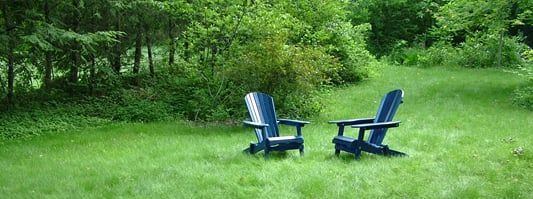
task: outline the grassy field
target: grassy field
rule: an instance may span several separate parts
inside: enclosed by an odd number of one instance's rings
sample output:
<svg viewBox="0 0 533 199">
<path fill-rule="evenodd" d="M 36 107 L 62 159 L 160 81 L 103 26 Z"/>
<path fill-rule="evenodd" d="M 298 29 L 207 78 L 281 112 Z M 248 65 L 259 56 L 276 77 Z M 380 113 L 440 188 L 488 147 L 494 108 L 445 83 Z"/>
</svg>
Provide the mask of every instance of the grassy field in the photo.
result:
<svg viewBox="0 0 533 199">
<path fill-rule="evenodd" d="M 0 198 L 114 198 L 118 197 L 163 198 L 381 198 L 389 197 L 416 198 L 533 198 L 533 113 L 511 105 L 510 94 L 523 81 L 510 74 L 495 70 L 473 70 L 463 69 L 387 67 L 381 72 L 381 76 L 354 86 L 338 89 L 323 96 L 327 106 L 322 114 L 310 119 L 313 123 L 303 128 L 307 155 L 300 157 L 297 151 L 275 154 L 266 162 L 261 155 L 251 156 L 240 153 L 254 137 L 249 128 L 221 126 L 200 126 L 183 122 L 116 124 L 73 132 L 47 135 L 27 140 L 0 143 Z M 359 161 L 353 160 L 353 155 L 342 153 L 340 157 L 335 157 L 331 139 L 336 133 L 335 126 L 326 124 L 327 120 L 366 117 L 374 115 L 381 97 L 385 92 L 398 88 L 405 89 L 405 98 L 395 118 L 403 123 L 389 132 L 384 142 L 394 149 L 407 153 L 410 157 L 392 158 L 363 154 Z M 282 135 L 294 134 L 293 128 L 282 128 Z M 355 135 L 356 131 L 351 129 L 347 134 Z"/>
</svg>

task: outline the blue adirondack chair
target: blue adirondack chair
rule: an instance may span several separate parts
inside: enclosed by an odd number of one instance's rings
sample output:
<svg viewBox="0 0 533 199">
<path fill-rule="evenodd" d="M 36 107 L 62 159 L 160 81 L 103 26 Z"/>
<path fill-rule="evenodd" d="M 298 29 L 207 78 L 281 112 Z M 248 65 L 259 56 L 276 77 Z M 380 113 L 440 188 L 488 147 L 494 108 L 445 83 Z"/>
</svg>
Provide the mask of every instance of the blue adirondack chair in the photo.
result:
<svg viewBox="0 0 533 199">
<path fill-rule="evenodd" d="M 334 137 L 332 141 L 335 145 L 335 155 L 339 155 L 340 151 L 344 151 L 355 154 L 355 158 L 357 159 L 361 156 L 361 151 L 365 151 L 370 153 L 388 156 L 401 156 L 405 155 L 404 153 L 390 149 L 387 145 L 381 144 L 389 128 L 398 127 L 401 121 L 392 121 L 393 118 L 399 106 L 403 101 L 403 91 L 398 89 L 399 90 L 394 90 L 388 93 L 383 97 L 375 118 L 368 118 L 332 121 L 328 123 L 335 124 L 338 126 L 338 135 Z M 353 128 L 359 128 L 359 133 L 357 139 L 345 136 L 344 135 L 344 126 L 350 126 Z M 370 134 L 366 142 L 364 139 L 365 130 L 370 130 Z"/>
<path fill-rule="evenodd" d="M 284 119 L 277 119 L 275 109 L 273 98 L 266 94 L 258 92 L 254 92 L 246 95 L 245 100 L 251 121 L 243 121 L 244 125 L 255 128 L 255 132 L 257 139 L 257 143 L 250 143 L 250 147 L 244 150 L 244 151 L 251 154 L 254 154 L 264 149 L 264 157 L 268 159 L 269 151 L 282 151 L 294 149 L 298 149 L 302 156 L 304 152 L 304 140 L 301 129 L 305 124 L 309 124 L 309 122 L 296 120 Z M 278 123 L 281 124 L 295 126 L 296 128 L 296 136 L 280 136 L 279 133 Z"/>
</svg>

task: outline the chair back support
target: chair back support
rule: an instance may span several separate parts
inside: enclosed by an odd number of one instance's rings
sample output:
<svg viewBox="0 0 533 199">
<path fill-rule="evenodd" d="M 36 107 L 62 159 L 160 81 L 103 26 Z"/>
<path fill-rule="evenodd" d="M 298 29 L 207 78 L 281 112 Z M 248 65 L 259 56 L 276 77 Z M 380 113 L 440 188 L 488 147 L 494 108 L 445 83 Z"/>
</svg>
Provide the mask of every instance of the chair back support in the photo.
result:
<svg viewBox="0 0 533 199">
<path fill-rule="evenodd" d="M 258 92 L 254 92 L 246 95 L 245 100 L 251 121 L 270 125 L 266 129 L 266 135 L 269 137 L 279 137 L 279 132 L 277 122 L 277 118 L 276 116 L 274 102 L 272 97 L 266 94 Z M 255 131 L 259 143 L 265 139 L 262 135 L 261 130 L 257 129 Z"/>
<path fill-rule="evenodd" d="M 402 101 L 404 94 L 402 90 L 398 89 L 399 90 L 394 90 L 386 94 L 382 99 L 374 121 L 375 123 L 382 122 L 391 122 L 399 106 Z M 387 131 L 386 127 L 385 129 L 375 129 L 371 131 L 369 138 L 369 143 L 381 145 Z"/>
</svg>

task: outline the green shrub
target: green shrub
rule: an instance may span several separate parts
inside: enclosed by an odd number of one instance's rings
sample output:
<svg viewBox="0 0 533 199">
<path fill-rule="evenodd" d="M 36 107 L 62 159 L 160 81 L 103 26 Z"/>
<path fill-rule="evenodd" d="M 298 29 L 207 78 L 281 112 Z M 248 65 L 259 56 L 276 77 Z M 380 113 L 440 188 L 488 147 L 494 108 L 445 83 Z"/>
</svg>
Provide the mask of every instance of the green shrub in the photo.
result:
<svg viewBox="0 0 533 199">
<path fill-rule="evenodd" d="M 340 78 L 340 82 L 333 82 L 338 84 L 347 83 L 352 83 L 360 81 L 368 77 L 376 69 L 371 67 L 374 60 L 375 62 L 375 58 L 366 48 L 366 34 L 370 29 L 370 24 L 363 24 L 354 26 L 347 22 L 345 23 L 340 23 L 332 29 L 333 35 L 331 38 L 332 42 L 332 46 L 328 53 L 338 58 L 342 64 L 338 74 Z"/>
<path fill-rule="evenodd" d="M 384 58 L 382 59 L 392 63 L 405 65 L 408 66 L 418 66 L 423 67 L 436 65 L 440 65 L 446 59 L 442 59 L 441 55 L 438 55 L 437 51 L 441 51 L 440 48 L 437 50 L 437 48 L 431 48 L 425 49 L 417 46 L 415 47 L 407 47 L 399 49 L 395 49 L 390 55 L 382 57 Z"/>
<path fill-rule="evenodd" d="M 71 103 L 82 105 L 84 107 L 79 114 L 86 116 L 103 118 L 116 121 L 123 121 L 146 122 L 165 120 L 179 115 L 174 110 L 170 104 L 163 100 L 165 97 L 166 93 L 152 85 L 141 85 L 141 87 L 125 88 L 119 88 L 103 96 L 95 97 L 89 96 L 73 102 Z M 158 85 L 157 81 L 153 80 L 150 84 Z"/>
<path fill-rule="evenodd" d="M 247 92 L 260 91 L 273 95 L 276 101 L 278 112 L 282 115 L 305 117 L 316 113 L 320 110 L 320 106 L 313 97 L 320 88 L 325 85 L 329 86 L 360 81 L 374 71 L 371 64 L 376 59 L 366 50 L 365 37 L 370 28 L 368 24 L 353 26 L 346 18 L 347 11 L 341 8 L 349 4 L 345 2 L 315 0 L 297 4 L 282 2 L 254 5 L 253 11 L 243 16 L 237 30 L 215 24 L 207 24 L 199 23 L 189 27 L 182 39 L 189 41 L 188 46 L 191 56 L 180 65 L 181 70 L 177 73 L 172 73 L 174 81 L 168 84 L 172 94 L 164 99 L 185 118 L 193 120 L 217 120 L 240 119 L 247 113 L 242 98 Z M 216 19 L 224 15 L 211 15 Z M 168 88 L 162 90 L 168 92 Z"/>
<path fill-rule="evenodd" d="M 525 52 L 522 52 L 522 56 L 525 61 L 526 62 L 530 64 L 533 64 L 533 49 L 529 48 L 523 51 Z"/>
<path fill-rule="evenodd" d="M 400 63 L 404 64 L 405 65 L 411 65 L 409 66 L 419 65 L 422 60 L 419 58 L 423 57 L 424 51 L 423 53 L 423 49 L 417 47 L 413 47 L 411 48 L 405 48 L 402 52 L 401 50 L 401 54 L 402 55 L 396 56 L 400 58 Z"/>
<path fill-rule="evenodd" d="M 519 88 L 515 90 L 512 97 L 513 103 L 523 108 L 533 111 L 533 81 L 529 81 L 531 82 L 526 86 Z"/>
<path fill-rule="evenodd" d="M 464 43 L 462 43 L 459 49 L 459 64 L 462 66 L 474 68 L 485 68 L 498 66 L 498 58 L 500 54 L 499 50 L 500 46 L 500 36 L 493 34 L 476 34 L 473 36 L 469 36 Z M 515 37 L 503 37 L 501 41 L 501 66 L 511 68 L 515 68 L 523 64 L 523 60 L 521 59 L 520 55 L 525 48 L 525 45 L 520 43 L 519 39 Z"/>
<path fill-rule="evenodd" d="M 431 66 L 433 65 L 460 66 L 472 68 L 485 68 L 498 66 L 498 62 L 500 41 L 498 36 L 487 34 L 476 34 L 476 36 L 468 37 L 465 42 L 455 48 L 451 44 L 444 42 L 438 42 L 426 49 L 419 47 L 401 47 L 393 51 L 390 55 L 385 57 L 385 60 L 390 61 L 394 63 L 413 66 Z M 527 57 L 526 48 L 524 44 L 520 43 L 519 39 L 515 37 L 503 37 L 501 52 L 501 66 L 508 68 L 517 68 L 525 64 L 525 59 L 520 56 L 522 54 Z"/>
<path fill-rule="evenodd" d="M 533 49 L 528 49 L 522 53 L 523 58 L 526 63 L 525 65 L 518 68 L 519 69 L 514 71 L 517 75 L 527 78 L 528 84 L 515 90 L 512 97 L 513 103 L 519 106 L 533 111 Z"/>
<path fill-rule="evenodd" d="M 427 49 L 427 50 L 423 55 L 423 57 L 420 62 L 420 65 L 424 65 L 431 66 L 435 65 L 442 66 L 458 66 L 460 57 L 458 53 L 458 49 L 455 48 L 451 45 L 444 42 L 438 42 L 433 45 Z"/>
<path fill-rule="evenodd" d="M 33 109 L 9 111 L 3 112 L 0 115 L 0 140 L 14 139 L 27 138 L 32 136 L 41 135 L 51 132 L 66 132 L 75 130 L 80 128 L 100 125 L 108 123 L 109 120 L 97 117 L 91 117 L 78 114 L 85 107 L 81 106 L 55 107 L 34 107 Z"/>
<path fill-rule="evenodd" d="M 321 85 L 328 84 L 331 80 L 330 74 L 335 74 L 340 67 L 340 65 L 336 59 L 326 53 L 323 49 L 301 46 L 289 46 L 284 44 L 287 38 L 280 35 L 280 36 L 265 40 L 257 44 L 252 44 L 235 49 L 235 54 L 234 59 L 229 60 L 222 75 L 227 78 L 228 84 L 227 91 L 227 95 L 230 100 L 227 104 L 234 104 L 233 108 L 243 107 L 243 96 L 248 92 L 259 91 L 271 94 L 275 98 L 278 109 L 281 115 L 299 116 L 299 117 L 311 115 L 315 113 L 320 109 L 314 96 Z"/>
</svg>

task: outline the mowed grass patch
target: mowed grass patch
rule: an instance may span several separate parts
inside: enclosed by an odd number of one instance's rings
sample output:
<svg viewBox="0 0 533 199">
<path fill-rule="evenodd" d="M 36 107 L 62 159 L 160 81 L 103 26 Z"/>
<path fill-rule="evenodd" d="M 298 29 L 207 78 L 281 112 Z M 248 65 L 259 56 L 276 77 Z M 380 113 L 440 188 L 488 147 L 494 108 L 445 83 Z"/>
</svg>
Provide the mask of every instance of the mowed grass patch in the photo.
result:
<svg viewBox="0 0 533 199">
<path fill-rule="evenodd" d="M 392 147 L 411 155 L 407 158 L 393 159 L 402 162 L 399 173 L 390 178 L 398 178 L 398 180 L 388 180 L 383 189 L 399 188 L 399 193 L 410 193 L 405 196 L 444 197 L 496 197 L 531 198 L 533 190 L 531 186 L 533 168 L 531 146 L 533 123 L 533 112 L 514 107 L 510 98 L 513 89 L 525 81 L 510 74 L 495 70 L 478 70 L 433 68 L 427 69 L 396 67 L 387 67 L 379 80 L 371 81 L 333 93 L 328 108 L 320 118 L 321 121 L 330 118 L 346 118 L 353 114 L 355 118 L 373 116 L 379 103 L 379 99 L 386 91 L 402 87 L 405 92 L 404 104 L 400 106 L 396 119 L 402 121 L 401 127 L 390 130 L 384 142 Z M 387 165 L 388 168 L 400 165 Z M 523 153 L 515 152 L 521 148 Z M 352 131 L 354 136 L 357 131 Z"/>
<path fill-rule="evenodd" d="M 238 126 L 201 126 L 184 122 L 117 124 L 66 133 L 36 137 L 29 140 L 3 142 L 0 149 L 0 195 L 10 198 L 30 198 L 34 197 L 93 198 L 136 197 L 149 198 L 328 198 L 381 197 L 468 198 L 533 198 L 532 124 L 533 118 L 532 112 L 512 106 L 510 97 L 513 89 L 524 81 L 513 75 L 496 70 L 477 70 L 434 68 L 424 69 L 386 66 L 381 76 L 362 83 L 323 94 L 326 109 L 318 116 L 310 119 L 313 123 L 304 128 L 306 155 L 300 158 L 297 151 L 273 154 L 266 162 L 261 153 L 252 157 L 240 152 L 255 138 L 251 130 Z M 401 127 L 390 130 L 384 142 L 394 149 L 406 152 L 409 157 L 389 158 L 363 153 L 361 160 L 353 160 L 353 154 L 341 153 L 340 157 L 334 156 L 331 141 L 337 130 L 335 126 L 327 124 L 327 120 L 367 117 L 373 117 L 382 95 L 395 88 L 404 88 L 405 98 L 395 118 L 402 121 Z M 283 127 L 280 134 L 292 135 L 295 129 Z M 356 136 L 356 129 L 348 129 L 346 134 Z"/>
</svg>

